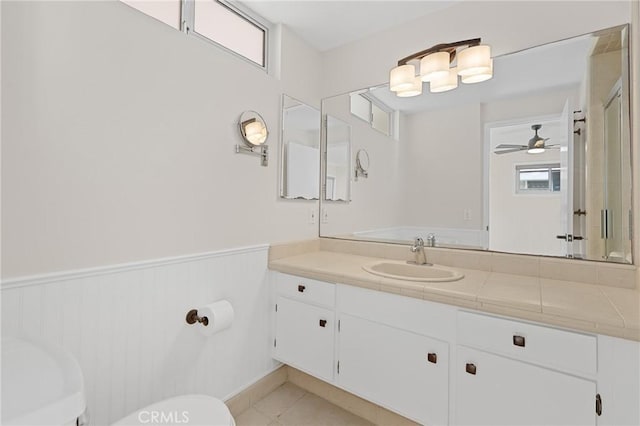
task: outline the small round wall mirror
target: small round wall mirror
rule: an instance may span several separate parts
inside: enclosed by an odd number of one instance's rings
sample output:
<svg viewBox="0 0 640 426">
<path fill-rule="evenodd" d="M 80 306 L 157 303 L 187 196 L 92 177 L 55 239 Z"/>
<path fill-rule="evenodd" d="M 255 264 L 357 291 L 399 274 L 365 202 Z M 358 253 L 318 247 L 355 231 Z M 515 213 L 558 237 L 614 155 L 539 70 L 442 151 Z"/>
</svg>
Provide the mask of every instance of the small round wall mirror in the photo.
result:
<svg viewBox="0 0 640 426">
<path fill-rule="evenodd" d="M 241 135 L 246 144 L 252 147 L 260 146 L 266 142 L 268 136 L 268 132 L 266 124 L 263 118 L 256 111 L 246 111 L 241 114 L 239 121 L 239 126 Z"/>
<path fill-rule="evenodd" d="M 355 175 L 356 181 L 360 177 L 368 178 L 368 170 L 370 163 L 368 152 L 363 149 L 359 149 L 356 154 L 356 166 Z"/>
</svg>

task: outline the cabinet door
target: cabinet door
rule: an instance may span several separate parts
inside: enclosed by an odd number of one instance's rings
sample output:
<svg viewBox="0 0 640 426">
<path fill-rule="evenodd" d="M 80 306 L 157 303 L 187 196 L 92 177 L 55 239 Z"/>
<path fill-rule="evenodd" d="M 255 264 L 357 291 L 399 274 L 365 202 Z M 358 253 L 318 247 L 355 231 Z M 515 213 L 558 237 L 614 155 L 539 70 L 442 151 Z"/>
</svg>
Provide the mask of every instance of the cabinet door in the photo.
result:
<svg viewBox="0 0 640 426">
<path fill-rule="evenodd" d="M 340 318 L 339 337 L 339 372 L 337 378 L 339 385 L 350 391 L 412 419 L 424 424 L 448 424 L 448 344 L 444 342 L 370 321 L 342 314 Z"/>
<path fill-rule="evenodd" d="M 333 381 L 334 359 L 334 332 L 335 328 L 333 311 L 299 302 L 280 296 L 277 300 L 276 325 L 276 337 L 274 351 L 274 358 L 327 381 Z"/>
<path fill-rule="evenodd" d="M 595 405 L 596 387 L 594 382 L 477 350 L 459 346 L 457 350 L 455 420 L 457 425 L 596 425 Z"/>
</svg>

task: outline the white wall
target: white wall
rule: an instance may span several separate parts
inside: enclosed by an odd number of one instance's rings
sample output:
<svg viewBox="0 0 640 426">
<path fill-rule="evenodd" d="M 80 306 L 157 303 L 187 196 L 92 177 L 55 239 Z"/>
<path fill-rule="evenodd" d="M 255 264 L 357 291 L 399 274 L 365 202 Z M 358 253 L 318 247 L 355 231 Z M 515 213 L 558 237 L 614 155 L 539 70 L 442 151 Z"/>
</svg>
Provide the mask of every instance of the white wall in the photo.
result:
<svg viewBox="0 0 640 426">
<path fill-rule="evenodd" d="M 307 81 L 320 81 L 320 57 L 284 27 L 280 33 L 282 41 L 280 80 L 204 41 L 186 35 L 119 2 L 42 2 L 2 2 L 2 85 L 4 109 L 2 135 L 2 265 L 5 278 L 192 253 L 253 244 L 315 237 L 318 225 L 308 224 L 308 210 L 317 203 L 278 200 L 278 148 L 280 96 L 284 92 L 317 107 L 320 89 Z M 261 112 L 270 127 L 271 160 L 269 167 L 261 167 L 257 157 L 234 154 L 233 144 L 240 143 L 236 124 L 239 114 L 248 108 Z"/>
<path fill-rule="evenodd" d="M 131 412 L 158 400 L 181 394 L 198 393 L 225 399 L 272 370 L 278 363 L 271 358 L 270 317 L 271 309 L 267 270 L 267 245 L 190 257 L 155 261 L 41 278 L 5 282 L 2 292 L 2 335 L 31 336 L 61 345 L 71 351 L 83 370 L 88 407 L 92 425 L 108 425 Z M 188 325 L 184 319 L 189 310 L 220 299 L 228 299 L 235 311 L 235 320 L 230 328 L 212 336 L 204 337 L 198 331 L 200 325 Z"/>
<path fill-rule="evenodd" d="M 402 183 L 399 187 L 403 195 L 400 209 L 401 225 L 457 228 L 466 229 L 480 229 L 482 224 L 482 159 L 483 149 L 482 138 L 481 105 L 477 103 L 443 109 L 431 110 L 406 116 L 404 121 L 405 127 L 401 129 L 401 162 Z"/>
<path fill-rule="evenodd" d="M 283 44 L 274 73 L 278 79 L 208 43 L 183 34 L 119 2 L 2 2 L 2 278 L 2 334 L 28 334 L 62 344 L 79 359 L 85 378 L 89 408 L 95 425 L 105 425 L 133 410 L 163 398 L 181 393 L 204 393 L 225 399 L 270 371 L 275 365 L 270 352 L 266 246 L 219 255 L 212 251 L 317 236 L 317 225 L 308 224 L 309 208 L 317 208 L 317 202 L 278 200 L 278 177 L 281 92 L 319 107 L 319 89 L 299 78 L 300 74 L 319 81 L 320 56 L 283 27 L 273 33 Z M 261 112 L 270 127 L 270 167 L 261 167 L 257 157 L 235 154 L 238 115 L 247 108 Z M 187 310 L 220 298 L 228 298 L 237 310 L 233 328 L 205 340 L 183 321 Z M 170 264 L 156 259 L 207 252 Z M 150 263 L 120 269 L 114 265 L 152 259 Z M 75 272 L 94 267 L 107 268 L 99 271 Z"/>
</svg>

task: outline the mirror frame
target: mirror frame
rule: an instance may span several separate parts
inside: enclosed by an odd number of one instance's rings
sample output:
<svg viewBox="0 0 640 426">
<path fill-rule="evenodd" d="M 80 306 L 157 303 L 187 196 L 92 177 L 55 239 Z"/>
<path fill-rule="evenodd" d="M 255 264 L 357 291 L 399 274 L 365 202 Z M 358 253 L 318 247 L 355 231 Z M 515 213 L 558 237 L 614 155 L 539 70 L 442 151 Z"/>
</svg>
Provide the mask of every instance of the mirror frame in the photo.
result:
<svg viewBox="0 0 640 426">
<path fill-rule="evenodd" d="M 242 112 L 238 120 L 238 127 L 242 138 L 245 144 L 251 148 L 258 147 L 265 145 L 267 141 L 269 136 L 269 132 L 268 127 L 265 120 L 258 112 L 251 110 L 247 110 Z M 246 130 L 245 123 L 250 123 L 254 121 L 258 121 L 261 123 L 265 133 L 263 141 L 257 144 L 250 141 L 247 136 Z"/>
</svg>

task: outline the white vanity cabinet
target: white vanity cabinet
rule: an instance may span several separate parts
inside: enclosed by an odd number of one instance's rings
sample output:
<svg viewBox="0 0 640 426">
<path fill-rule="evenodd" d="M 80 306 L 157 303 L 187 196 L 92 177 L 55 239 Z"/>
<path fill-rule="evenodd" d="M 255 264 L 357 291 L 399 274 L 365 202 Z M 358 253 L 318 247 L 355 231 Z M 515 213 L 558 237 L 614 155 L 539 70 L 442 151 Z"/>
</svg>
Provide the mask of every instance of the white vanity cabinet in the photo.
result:
<svg viewBox="0 0 640 426">
<path fill-rule="evenodd" d="M 327 381 L 333 381 L 334 367 L 335 328 L 336 328 L 334 305 L 335 301 L 335 285 L 314 280 L 282 274 L 278 274 L 276 282 L 275 319 L 275 332 L 273 356 L 280 361 Z"/>
<path fill-rule="evenodd" d="M 339 317 L 338 342 L 338 354 L 339 370 L 336 383 L 342 388 L 423 424 L 436 425 L 448 424 L 449 378 L 449 339 L 454 331 L 455 315 L 454 308 L 402 296 L 343 285 L 337 285 L 337 308 Z"/>
<path fill-rule="evenodd" d="M 577 332 L 478 312 L 416 298 L 340 284 L 333 284 L 275 272 L 275 321 L 274 358 L 420 423 L 432 425 L 636 425 L 640 424 L 640 343 L 606 336 Z"/>
<path fill-rule="evenodd" d="M 456 390 L 457 388 L 455 423 L 462 425 L 596 425 L 595 405 L 596 387 L 595 382 L 470 348 L 459 347 L 457 353 Z"/>
<path fill-rule="evenodd" d="M 468 312 L 460 312 L 458 316 L 458 343 L 455 376 L 456 383 L 455 422 L 462 425 L 596 425 L 596 404 L 597 394 L 595 377 L 597 366 L 597 343 L 596 336 L 572 332 Z"/>
<path fill-rule="evenodd" d="M 342 314 L 340 318 L 339 345 L 339 363 L 338 384 L 345 389 L 364 398 L 389 408 L 405 416 L 430 425 L 448 425 L 448 344 L 440 341 L 371 321 Z"/>
</svg>

